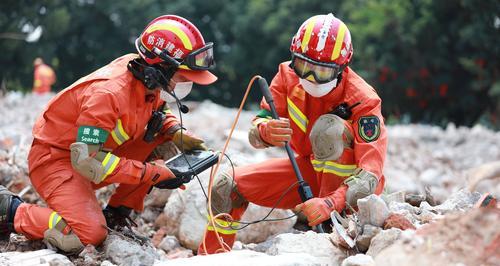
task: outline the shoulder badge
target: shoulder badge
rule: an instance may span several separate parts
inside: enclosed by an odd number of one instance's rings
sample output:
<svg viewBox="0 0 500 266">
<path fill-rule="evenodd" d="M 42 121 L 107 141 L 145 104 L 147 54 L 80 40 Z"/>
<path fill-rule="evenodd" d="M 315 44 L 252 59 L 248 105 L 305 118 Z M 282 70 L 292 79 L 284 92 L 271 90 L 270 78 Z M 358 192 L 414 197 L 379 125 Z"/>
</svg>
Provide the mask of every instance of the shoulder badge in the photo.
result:
<svg viewBox="0 0 500 266">
<path fill-rule="evenodd" d="M 371 142 L 377 140 L 380 134 L 380 121 L 378 117 L 376 116 L 362 116 L 358 121 L 358 131 L 359 135 L 363 140 L 367 142 Z"/>
</svg>

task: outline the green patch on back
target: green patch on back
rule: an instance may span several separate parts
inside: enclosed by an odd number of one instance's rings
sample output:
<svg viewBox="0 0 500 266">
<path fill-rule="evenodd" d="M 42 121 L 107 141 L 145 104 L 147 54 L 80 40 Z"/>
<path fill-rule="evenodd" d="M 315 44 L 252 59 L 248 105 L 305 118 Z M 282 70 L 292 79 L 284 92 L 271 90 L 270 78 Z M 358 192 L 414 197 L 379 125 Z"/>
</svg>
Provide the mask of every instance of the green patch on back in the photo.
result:
<svg viewBox="0 0 500 266">
<path fill-rule="evenodd" d="M 78 142 L 82 142 L 88 144 L 98 144 L 105 143 L 108 137 L 109 133 L 105 130 L 97 127 L 91 126 L 80 126 L 78 129 L 78 133 L 76 141 Z"/>
</svg>

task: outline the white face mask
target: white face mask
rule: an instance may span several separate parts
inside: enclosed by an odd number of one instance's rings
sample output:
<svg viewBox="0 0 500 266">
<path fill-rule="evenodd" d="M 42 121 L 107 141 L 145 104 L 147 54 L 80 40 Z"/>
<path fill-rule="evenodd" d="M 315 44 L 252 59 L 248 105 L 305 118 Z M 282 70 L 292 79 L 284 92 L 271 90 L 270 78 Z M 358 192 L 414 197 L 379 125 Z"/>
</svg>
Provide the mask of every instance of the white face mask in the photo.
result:
<svg viewBox="0 0 500 266">
<path fill-rule="evenodd" d="M 299 82 L 307 93 L 314 97 L 321 97 L 327 94 L 334 89 L 337 85 L 337 79 L 335 79 L 327 83 L 321 84 L 317 84 L 309 81 L 305 79 L 299 79 Z"/>
<path fill-rule="evenodd" d="M 193 84 L 194 83 L 190 81 L 188 82 L 178 82 L 173 89 L 173 91 L 179 100 L 180 100 L 186 97 L 190 92 L 192 88 Z M 165 91 L 161 89 L 160 94 L 160 98 L 168 103 L 174 103 L 176 102 L 175 98 Z"/>
</svg>

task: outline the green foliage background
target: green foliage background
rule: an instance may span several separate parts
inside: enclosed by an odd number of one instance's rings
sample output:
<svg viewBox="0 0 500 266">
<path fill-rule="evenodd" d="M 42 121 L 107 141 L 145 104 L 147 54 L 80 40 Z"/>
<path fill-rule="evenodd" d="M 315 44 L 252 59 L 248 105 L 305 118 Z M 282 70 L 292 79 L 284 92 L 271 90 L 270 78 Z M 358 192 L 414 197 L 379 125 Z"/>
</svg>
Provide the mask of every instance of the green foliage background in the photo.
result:
<svg viewBox="0 0 500 266">
<path fill-rule="evenodd" d="M 0 78 L 3 88 L 30 91 L 32 83 L 32 60 L 39 56 L 55 68 L 58 78 L 55 88 L 59 90 L 119 56 L 134 51 L 133 41 L 149 21 L 162 14 L 176 14 L 187 18 L 200 28 L 206 40 L 215 42 L 218 82 L 209 88 L 197 87 L 188 99 L 195 100 L 209 99 L 227 106 L 238 106 L 249 78 L 258 73 L 270 81 L 276 72 L 278 64 L 289 59 L 289 45 L 293 35 L 304 20 L 313 15 L 331 12 L 346 23 L 351 32 L 354 46 L 354 59 L 351 66 L 376 88 L 383 100 L 383 111 L 389 122 L 420 122 L 444 125 L 450 121 L 462 125 L 472 125 L 478 122 L 498 128 L 500 119 L 499 45 L 500 41 L 500 0 L 452 0 L 448 1 L 414 0 L 401 1 L 377 0 L 328 1 L 320 0 L 242 0 L 228 1 L 222 0 L 200 1 L 192 0 L 170 1 L 136 0 L 120 1 L 74 0 L 70 1 L 56 0 L 37 1 L 31 0 L 9 0 L 0 2 Z M 26 42 L 24 38 L 30 27 L 42 26 L 43 33 L 37 42 Z M 256 103 L 260 97 L 256 89 L 251 96 L 251 102 Z"/>
</svg>

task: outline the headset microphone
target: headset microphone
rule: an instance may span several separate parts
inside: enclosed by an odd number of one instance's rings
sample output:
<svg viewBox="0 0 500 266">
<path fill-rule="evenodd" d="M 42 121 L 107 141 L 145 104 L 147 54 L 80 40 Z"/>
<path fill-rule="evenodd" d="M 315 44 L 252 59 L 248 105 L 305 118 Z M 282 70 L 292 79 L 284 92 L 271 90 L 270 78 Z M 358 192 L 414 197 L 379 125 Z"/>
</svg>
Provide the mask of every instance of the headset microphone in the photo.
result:
<svg viewBox="0 0 500 266">
<path fill-rule="evenodd" d="M 175 99 L 177 103 L 178 107 L 181 112 L 185 114 L 189 112 L 189 107 L 183 104 L 182 103 L 179 98 L 175 95 L 175 92 L 171 92 L 167 90 L 164 90 Z"/>
</svg>

